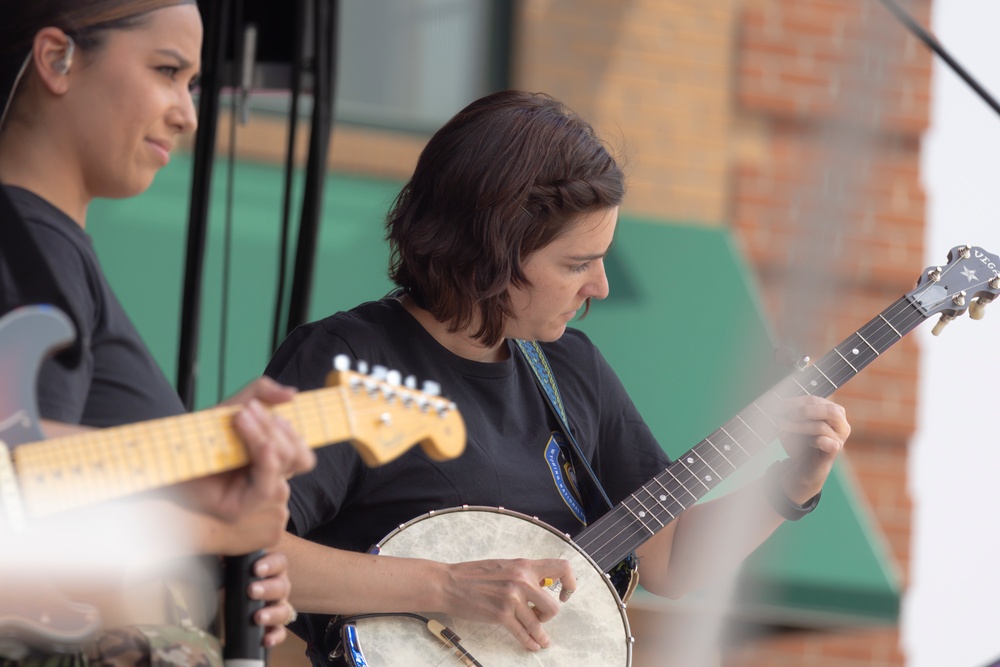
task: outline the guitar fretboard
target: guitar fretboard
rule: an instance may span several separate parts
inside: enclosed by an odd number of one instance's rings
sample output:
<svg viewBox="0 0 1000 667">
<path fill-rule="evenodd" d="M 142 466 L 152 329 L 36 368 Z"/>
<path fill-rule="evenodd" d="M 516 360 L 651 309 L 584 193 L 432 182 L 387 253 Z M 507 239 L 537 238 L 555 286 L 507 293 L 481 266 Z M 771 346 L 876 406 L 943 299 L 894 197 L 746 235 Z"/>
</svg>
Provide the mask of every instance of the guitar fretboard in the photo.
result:
<svg viewBox="0 0 1000 667">
<path fill-rule="evenodd" d="M 242 467 L 248 463 L 245 448 L 231 424 L 237 407 L 221 407 L 186 415 L 91 431 L 19 447 L 13 453 L 25 506 L 29 515 L 38 516 L 170 485 Z M 337 389 L 300 393 L 294 401 L 274 407 L 274 411 L 288 419 L 311 447 L 346 440 L 350 436 L 343 403 Z"/>
<path fill-rule="evenodd" d="M 238 407 L 221 407 L 189 414 L 88 432 L 15 447 L 12 455 L 27 516 L 37 516 L 159 488 L 239 468 L 248 464 L 247 453 L 231 422 Z M 310 448 L 350 440 L 368 466 L 379 465 L 392 460 L 419 442 L 430 457 L 440 460 L 456 457 L 465 446 L 465 426 L 451 401 L 406 388 L 395 386 L 347 371 L 332 373 L 330 387 L 298 393 L 293 400 L 270 409 L 288 420 Z"/>
<path fill-rule="evenodd" d="M 577 535 L 573 540 L 591 556 L 602 570 L 609 571 L 629 554 L 703 497 L 743 464 L 777 438 L 780 430 L 772 417 L 783 400 L 802 395 L 828 397 L 928 317 L 919 306 L 903 297 L 897 301 L 813 364 L 784 378 L 730 420 L 673 462 L 667 468 Z"/>
</svg>

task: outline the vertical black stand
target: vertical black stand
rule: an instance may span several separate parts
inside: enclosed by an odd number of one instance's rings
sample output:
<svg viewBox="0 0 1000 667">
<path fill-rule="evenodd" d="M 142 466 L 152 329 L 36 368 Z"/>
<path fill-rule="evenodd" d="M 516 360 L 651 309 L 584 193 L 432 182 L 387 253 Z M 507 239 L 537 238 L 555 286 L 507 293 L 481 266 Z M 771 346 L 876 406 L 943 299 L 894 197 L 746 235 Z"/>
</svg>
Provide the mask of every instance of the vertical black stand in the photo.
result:
<svg viewBox="0 0 1000 667">
<path fill-rule="evenodd" d="M 232 0 L 217 0 L 204 5 L 203 18 L 205 39 L 202 57 L 201 90 L 199 105 L 199 130 L 196 136 L 189 215 L 178 362 L 177 390 L 187 410 L 193 409 L 196 373 L 197 344 L 200 321 L 202 282 L 212 170 L 218 123 L 219 95 L 221 88 L 220 72 L 229 34 L 228 29 Z"/>
<path fill-rule="evenodd" d="M 285 245 L 283 240 L 274 334 L 276 343 L 283 319 L 285 332 L 305 321 L 310 295 L 328 152 L 333 120 L 333 102 L 338 4 L 335 0 L 297 0 L 291 7 L 268 0 L 212 0 L 201 3 L 205 30 L 198 134 L 196 139 L 188 231 L 177 371 L 177 390 L 187 410 L 193 409 L 197 375 L 198 343 L 212 170 L 218 125 L 219 95 L 223 85 L 238 85 L 242 25 L 235 25 L 232 15 L 242 17 L 241 24 L 259 21 L 259 51 L 265 58 L 269 30 L 288 22 L 268 20 L 277 12 L 293 16 L 294 34 L 270 36 L 290 51 L 289 62 L 278 68 L 260 67 L 254 80 L 278 74 L 281 81 L 264 80 L 260 87 L 291 89 L 294 113 L 298 113 L 298 96 L 310 85 L 313 93 L 312 123 L 288 316 L 281 314 L 281 306 L 284 302 Z M 290 118 L 289 155 L 286 166 L 283 238 L 288 234 L 296 118 Z M 227 67 L 226 53 L 233 53 L 231 66 Z"/>
<path fill-rule="evenodd" d="M 315 38 L 314 69 L 315 73 L 311 131 L 295 266 L 285 330 L 286 334 L 307 320 L 312 289 L 312 280 L 319 223 L 322 212 L 323 191 L 333 118 L 333 96 L 336 61 L 335 56 L 335 45 L 337 9 L 336 0 L 320 1 L 316 2 L 316 19 L 313 26 Z"/>
</svg>

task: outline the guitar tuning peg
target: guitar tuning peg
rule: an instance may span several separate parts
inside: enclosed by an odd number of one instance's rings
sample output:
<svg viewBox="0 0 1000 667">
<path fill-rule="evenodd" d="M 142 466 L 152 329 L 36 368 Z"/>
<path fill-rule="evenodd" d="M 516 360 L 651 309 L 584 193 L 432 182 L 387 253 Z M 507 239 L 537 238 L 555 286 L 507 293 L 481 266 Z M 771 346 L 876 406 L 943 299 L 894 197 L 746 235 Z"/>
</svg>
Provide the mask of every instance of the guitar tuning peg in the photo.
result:
<svg viewBox="0 0 1000 667">
<path fill-rule="evenodd" d="M 415 376 L 409 375 L 404 379 L 403 384 L 407 389 L 416 390 L 417 386 L 417 381 Z"/>
<path fill-rule="evenodd" d="M 423 383 L 422 387 L 422 391 L 426 394 L 430 396 L 439 396 L 441 392 L 441 388 L 439 383 L 432 381 L 427 380 Z"/>
<path fill-rule="evenodd" d="M 345 371 L 349 370 L 351 364 L 350 359 L 347 355 L 343 354 L 339 354 L 334 357 L 333 362 L 333 366 L 335 370 L 340 371 Z"/>
<path fill-rule="evenodd" d="M 357 363 L 357 372 L 362 375 L 367 375 L 369 371 L 369 366 L 368 362 L 360 359 Z"/>
<path fill-rule="evenodd" d="M 953 315 L 943 314 L 939 320 L 935 325 L 932 330 L 932 334 L 935 336 L 941 335 L 940 334 L 948 323 L 955 319 Z"/>
<path fill-rule="evenodd" d="M 402 377 L 401 373 L 397 370 L 392 369 L 388 371 L 385 378 L 387 383 L 392 386 L 397 387 L 402 384 Z"/>
<path fill-rule="evenodd" d="M 985 308 L 993 299 L 986 299 L 979 297 L 970 302 L 968 311 L 971 319 L 976 320 L 981 320 L 985 315 Z"/>
<path fill-rule="evenodd" d="M 373 365 L 371 371 L 372 378 L 378 381 L 385 381 L 387 378 L 389 370 L 387 367 L 380 365 Z"/>
</svg>

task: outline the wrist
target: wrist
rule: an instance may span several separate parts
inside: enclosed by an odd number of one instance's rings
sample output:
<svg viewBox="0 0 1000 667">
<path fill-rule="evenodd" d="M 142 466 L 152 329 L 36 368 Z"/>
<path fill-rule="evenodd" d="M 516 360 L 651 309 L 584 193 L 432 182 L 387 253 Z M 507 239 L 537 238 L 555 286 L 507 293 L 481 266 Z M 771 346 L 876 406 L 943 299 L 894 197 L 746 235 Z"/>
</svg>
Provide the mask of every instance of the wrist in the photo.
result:
<svg viewBox="0 0 1000 667">
<path fill-rule="evenodd" d="M 763 476 L 764 491 L 773 510 L 787 521 L 796 521 L 810 513 L 816 508 L 821 497 L 821 490 L 799 504 L 787 490 L 785 477 L 790 466 L 789 459 L 781 459 L 770 466 Z M 796 498 L 805 494 L 795 494 Z"/>
</svg>

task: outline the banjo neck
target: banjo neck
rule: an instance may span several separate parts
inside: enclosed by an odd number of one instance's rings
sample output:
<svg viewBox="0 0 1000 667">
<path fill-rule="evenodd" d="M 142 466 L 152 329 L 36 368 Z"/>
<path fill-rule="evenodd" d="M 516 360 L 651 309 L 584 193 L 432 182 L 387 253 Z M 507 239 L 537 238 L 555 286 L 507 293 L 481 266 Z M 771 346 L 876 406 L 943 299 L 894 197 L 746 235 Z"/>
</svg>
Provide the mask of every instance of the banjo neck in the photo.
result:
<svg viewBox="0 0 1000 667">
<path fill-rule="evenodd" d="M 608 572 L 637 548 L 660 531 L 778 437 L 780 430 L 773 417 L 784 399 L 807 395 L 827 397 L 847 382 L 930 315 L 913 291 L 891 305 L 813 364 L 790 374 L 673 462 L 664 470 L 574 537 L 574 542 L 592 557 L 601 570 Z"/>
</svg>

